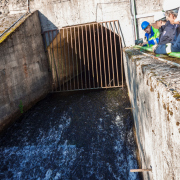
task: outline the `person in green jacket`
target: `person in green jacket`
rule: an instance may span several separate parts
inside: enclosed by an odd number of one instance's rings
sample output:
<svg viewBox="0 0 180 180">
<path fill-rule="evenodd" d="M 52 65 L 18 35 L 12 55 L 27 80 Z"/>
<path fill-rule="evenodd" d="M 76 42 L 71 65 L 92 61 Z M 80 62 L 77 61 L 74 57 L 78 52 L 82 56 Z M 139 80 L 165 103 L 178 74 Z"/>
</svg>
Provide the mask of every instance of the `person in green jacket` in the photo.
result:
<svg viewBox="0 0 180 180">
<path fill-rule="evenodd" d="M 145 35 L 145 36 L 147 40 L 147 42 L 145 42 L 141 45 L 151 47 L 154 45 L 158 44 L 159 42 L 159 36 L 160 34 L 158 29 L 156 29 L 152 26 L 151 26 L 149 22 L 145 21 L 141 24 L 142 29 L 146 32 Z"/>
</svg>

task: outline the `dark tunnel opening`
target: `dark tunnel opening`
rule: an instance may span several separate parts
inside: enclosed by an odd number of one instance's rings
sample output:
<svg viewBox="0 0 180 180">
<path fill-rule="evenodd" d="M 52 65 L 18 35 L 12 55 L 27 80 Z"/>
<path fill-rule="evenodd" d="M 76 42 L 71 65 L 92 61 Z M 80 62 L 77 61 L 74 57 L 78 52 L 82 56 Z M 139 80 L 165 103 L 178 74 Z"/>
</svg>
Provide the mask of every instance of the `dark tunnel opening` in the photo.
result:
<svg viewBox="0 0 180 180">
<path fill-rule="evenodd" d="M 46 44 L 48 44 L 48 38 L 53 40 L 47 48 L 48 55 L 49 59 L 49 63 L 52 74 L 52 91 L 70 91 L 74 90 L 97 89 L 103 88 L 122 87 L 123 85 L 123 71 L 122 50 L 121 38 L 119 37 L 118 23 L 119 22 L 114 21 L 110 22 L 100 23 L 94 23 L 64 28 L 60 30 L 57 35 L 57 31 L 46 32 L 45 37 L 44 35 Z"/>
</svg>

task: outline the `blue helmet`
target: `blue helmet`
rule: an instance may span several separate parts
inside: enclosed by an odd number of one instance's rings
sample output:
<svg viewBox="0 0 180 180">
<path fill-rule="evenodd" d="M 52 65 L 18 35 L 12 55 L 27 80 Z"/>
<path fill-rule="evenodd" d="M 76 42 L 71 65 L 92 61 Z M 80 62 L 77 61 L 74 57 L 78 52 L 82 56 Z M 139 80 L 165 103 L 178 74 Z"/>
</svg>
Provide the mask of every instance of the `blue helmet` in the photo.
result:
<svg viewBox="0 0 180 180">
<path fill-rule="evenodd" d="M 146 21 L 142 22 L 141 26 L 143 30 L 149 25 L 150 25 L 150 23 Z"/>
</svg>

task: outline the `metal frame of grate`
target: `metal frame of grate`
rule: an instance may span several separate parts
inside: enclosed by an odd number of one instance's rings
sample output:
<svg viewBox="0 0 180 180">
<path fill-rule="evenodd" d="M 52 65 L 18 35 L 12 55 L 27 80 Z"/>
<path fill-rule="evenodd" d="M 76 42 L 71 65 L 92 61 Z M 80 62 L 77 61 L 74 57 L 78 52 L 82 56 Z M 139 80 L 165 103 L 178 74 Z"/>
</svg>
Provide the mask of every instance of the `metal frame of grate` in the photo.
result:
<svg viewBox="0 0 180 180">
<path fill-rule="evenodd" d="M 64 28 L 54 30 L 46 31 L 42 33 L 49 64 L 49 69 L 51 72 L 52 88 L 52 92 L 60 92 L 81 90 L 96 89 L 108 88 L 123 87 L 123 53 L 119 20 L 113 20 L 115 21 L 96 22 L 67 27 L 62 27 Z"/>
</svg>

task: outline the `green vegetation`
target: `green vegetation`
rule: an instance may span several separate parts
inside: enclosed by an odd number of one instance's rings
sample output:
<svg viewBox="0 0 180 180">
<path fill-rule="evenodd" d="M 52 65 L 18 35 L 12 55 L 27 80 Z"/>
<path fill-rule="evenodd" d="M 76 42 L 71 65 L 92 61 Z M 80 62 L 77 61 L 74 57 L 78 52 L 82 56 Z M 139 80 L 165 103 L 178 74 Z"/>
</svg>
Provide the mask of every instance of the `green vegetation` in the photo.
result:
<svg viewBox="0 0 180 180">
<path fill-rule="evenodd" d="M 21 99 L 19 106 L 20 111 L 23 115 L 23 104 Z"/>
</svg>

